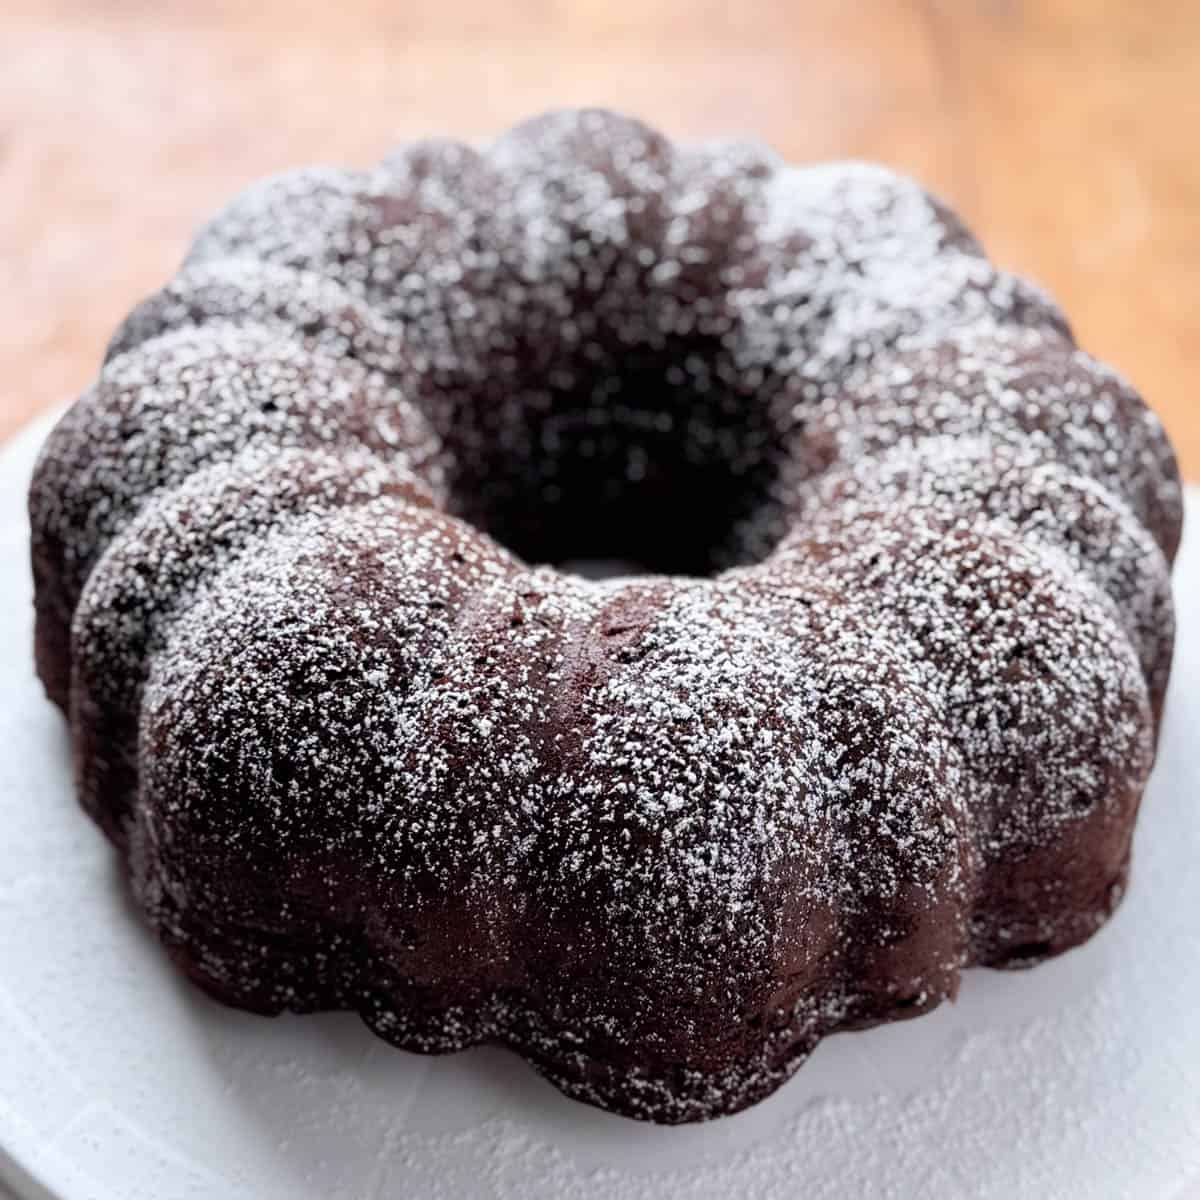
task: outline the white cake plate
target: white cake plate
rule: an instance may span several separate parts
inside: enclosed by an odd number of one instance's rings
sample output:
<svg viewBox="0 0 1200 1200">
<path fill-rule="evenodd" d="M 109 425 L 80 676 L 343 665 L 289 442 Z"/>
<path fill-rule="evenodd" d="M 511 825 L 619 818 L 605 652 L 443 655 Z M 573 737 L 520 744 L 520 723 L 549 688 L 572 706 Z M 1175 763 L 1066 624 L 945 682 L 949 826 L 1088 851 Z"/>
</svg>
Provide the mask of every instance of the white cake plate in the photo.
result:
<svg viewBox="0 0 1200 1200">
<path fill-rule="evenodd" d="M 391 1050 L 347 1014 L 266 1020 L 219 1007 L 184 982 L 167 964 L 127 898 L 113 853 L 74 803 L 66 728 L 34 679 L 24 491 L 44 422 L 0 454 L 0 1074 L 0 1173 L 21 1196 L 75 1200 L 424 1200 L 470 1198 L 639 1200 L 886 1197 L 1181 1198 L 1200 1180 L 1200 496 L 1189 495 L 1191 524 L 1176 578 L 1181 631 L 1159 762 L 1138 829 L 1131 891 L 1114 920 L 1086 946 L 1026 973 L 969 972 L 958 1002 L 919 1020 L 828 1039 L 787 1087 L 745 1114 L 701 1126 L 665 1130 L 614 1117 L 566 1100 L 515 1057 L 490 1048 L 435 1060 Z"/>
</svg>

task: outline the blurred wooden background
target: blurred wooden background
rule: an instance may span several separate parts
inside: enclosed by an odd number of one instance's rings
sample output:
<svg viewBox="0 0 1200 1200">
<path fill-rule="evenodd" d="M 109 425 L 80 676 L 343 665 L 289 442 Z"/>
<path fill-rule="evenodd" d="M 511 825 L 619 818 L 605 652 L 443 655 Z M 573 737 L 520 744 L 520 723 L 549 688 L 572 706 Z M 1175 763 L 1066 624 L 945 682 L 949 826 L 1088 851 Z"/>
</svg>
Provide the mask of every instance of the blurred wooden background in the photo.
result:
<svg viewBox="0 0 1200 1200">
<path fill-rule="evenodd" d="M 91 377 L 108 334 L 128 307 L 171 272 L 193 227 L 245 181 L 280 167 L 314 161 L 365 163 L 399 138 L 433 132 L 483 136 L 548 106 L 603 103 L 642 115 L 674 135 L 759 134 L 796 160 L 835 156 L 873 156 L 917 174 L 959 206 L 1001 263 L 1033 275 L 1061 298 L 1085 346 L 1123 369 L 1165 417 L 1190 478 L 1200 478 L 1200 405 L 1192 399 L 1200 363 L 1200 153 L 1200 5 L 1193 0 L 817 0 L 643 0 L 625 5 L 615 0 L 345 0 L 313 7 L 289 0 L 0 0 L 0 437 L 79 390 Z"/>
</svg>

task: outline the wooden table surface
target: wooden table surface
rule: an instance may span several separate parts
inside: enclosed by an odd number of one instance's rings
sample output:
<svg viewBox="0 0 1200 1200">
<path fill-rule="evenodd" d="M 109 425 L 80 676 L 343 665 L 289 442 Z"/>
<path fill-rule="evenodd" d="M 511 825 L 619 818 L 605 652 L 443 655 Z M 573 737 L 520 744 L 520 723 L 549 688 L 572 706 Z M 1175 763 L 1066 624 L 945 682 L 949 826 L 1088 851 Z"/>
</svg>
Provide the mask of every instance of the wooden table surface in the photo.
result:
<svg viewBox="0 0 1200 1200">
<path fill-rule="evenodd" d="M 726 4 L 708 0 L 418 0 L 348 0 L 312 7 L 289 0 L 2 0 L 0 36 L 0 437 L 82 388 L 95 371 L 106 338 L 127 308 L 171 273 L 194 226 L 243 183 L 273 169 L 314 161 L 366 163 L 397 139 L 434 132 L 484 136 L 547 106 L 600 103 L 632 111 L 678 135 L 757 133 L 789 157 L 874 156 L 915 174 L 947 196 L 983 237 L 998 262 L 1034 276 L 1060 297 L 1085 346 L 1123 369 L 1163 415 L 1189 477 L 1200 478 L 1200 405 L 1192 399 L 1200 363 L 1200 153 L 1200 3 L 1124 0 L 748 0 Z"/>
</svg>

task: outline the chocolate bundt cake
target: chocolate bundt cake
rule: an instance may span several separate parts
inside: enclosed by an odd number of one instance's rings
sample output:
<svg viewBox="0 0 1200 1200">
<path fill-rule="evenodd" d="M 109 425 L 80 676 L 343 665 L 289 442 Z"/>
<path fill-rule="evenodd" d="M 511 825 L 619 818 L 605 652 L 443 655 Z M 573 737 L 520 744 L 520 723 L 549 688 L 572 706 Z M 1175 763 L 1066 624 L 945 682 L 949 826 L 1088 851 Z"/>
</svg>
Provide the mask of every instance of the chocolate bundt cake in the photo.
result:
<svg viewBox="0 0 1200 1200">
<path fill-rule="evenodd" d="M 69 714 L 81 801 L 123 855 L 136 899 L 177 965 L 215 998 L 260 1013 L 348 1008 L 396 1046 L 436 1054 L 490 1041 L 511 1047 L 571 1097 L 643 1119 L 680 1123 L 735 1112 L 777 1089 L 827 1033 L 925 1012 L 955 993 L 963 967 L 1027 965 L 1081 943 L 1107 919 L 1124 889 L 1135 815 L 1150 768 L 1173 642 L 1169 573 L 1182 519 L 1177 467 L 1161 426 L 1126 382 L 1081 351 L 1048 297 L 991 265 L 959 219 L 913 183 L 874 165 L 787 166 L 754 144 L 675 146 L 637 121 L 594 111 L 545 115 L 478 151 L 448 140 L 405 145 L 372 170 L 297 170 L 254 185 L 200 232 L 178 276 L 127 317 L 96 382 L 50 435 L 31 488 L 37 665 L 50 697 Z M 561 569 L 566 559 L 616 557 L 637 562 L 644 574 L 590 581 Z"/>
</svg>

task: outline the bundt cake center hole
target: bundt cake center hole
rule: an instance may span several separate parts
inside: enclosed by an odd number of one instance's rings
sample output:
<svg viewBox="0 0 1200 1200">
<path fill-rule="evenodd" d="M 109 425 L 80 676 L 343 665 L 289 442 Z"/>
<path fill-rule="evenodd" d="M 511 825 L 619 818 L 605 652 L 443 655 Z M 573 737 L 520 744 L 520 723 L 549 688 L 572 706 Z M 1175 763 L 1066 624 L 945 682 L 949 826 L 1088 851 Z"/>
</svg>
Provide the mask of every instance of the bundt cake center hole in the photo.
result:
<svg viewBox="0 0 1200 1200">
<path fill-rule="evenodd" d="M 783 453 L 760 422 L 761 407 L 742 397 L 685 393 L 664 386 L 665 367 L 651 381 L 633 372 L 595 376 L 584 390 L 555 393 L 541 406 L 521 405 L 521 425 L 496 432 L 479 449 L 478 468 L 462 473 L 453 490 L 452 509 L 524 560 L 595 578 L 632 574 L 664 574 L 708 578 L 731 566 L 752 564 L 769 554 L 782 532 L 775 487 Z"/>
<path fill-rule="evenodd" d="M 586 579 L 599 580 L 628 577 L 647 573 L 650 569 L 644 564 L 633 560 L 616 558 L 569 558 L 555 564 L 564 573 L 577 575 Z"/>
<path fill-rule="evenodd" d="M 642 443 L 589 445 L 583 440 L 562 449 L 556 461 L 536 463 L 525 486 L 475 522 L 525 561 L 551 564 L 567 572 L 598 578 L 635 574 L 665 574 L 707 578 L 730 566 L 759 560 L 773 544 L 770 515 L 770 494 L 765 479 L 738 477 L 714 464 L 688 462 L 683 448 L 663 440 L 651 448 Z"/>
</svg>

